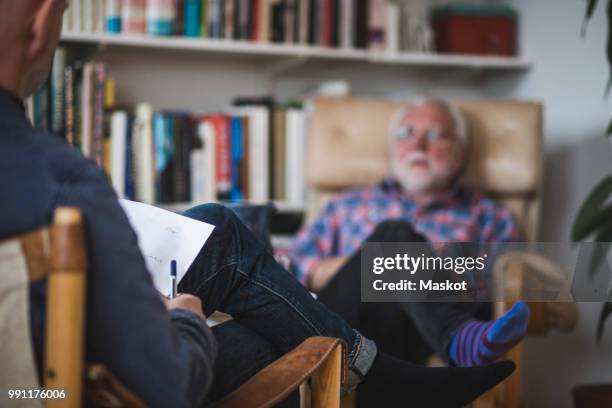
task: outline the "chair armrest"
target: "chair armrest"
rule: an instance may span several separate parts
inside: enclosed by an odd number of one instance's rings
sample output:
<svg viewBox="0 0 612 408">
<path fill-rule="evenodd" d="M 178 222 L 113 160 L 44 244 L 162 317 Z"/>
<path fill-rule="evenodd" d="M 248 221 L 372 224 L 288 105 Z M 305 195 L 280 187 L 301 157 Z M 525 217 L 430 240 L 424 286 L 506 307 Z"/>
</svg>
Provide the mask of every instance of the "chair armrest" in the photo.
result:
<svg viewBox="0 0 612 408">
<path fill-rule="evenodd" d="M 339 381 L 338 386 L 346 381 L 346 346 L 340 339 L 325 337 L 313 337 L 306 340 L 293 350 L 269 365 L 229 395 L 214 404 L 214 408 L 265 407 L 271 407 L 281 402 L 286 398 L 308 379 L 313 377 L 313 387 L 327 387 L 326 381 Z M 319 378 L 323 383 L 314 378 L 319 370 L 325 371 L 325 365 L 328 360 L 340 355 L 341 373 L 340 378 Z"/>
<path fill-rule="evenodd" d="M 499 302 L 496 311 L 496 316 L 500 315 L 513 303 L 524 298 L 525 290 L 540 291 L 545 291 L 547 287 L 560 287 L 562 291 L 557 301 L 529 301 L 529 296 L 526 297 L 531 312 L 528 330 L 529 335 L 545 335 L 551 328 L 566 332 L 571 330 L 575 327 L 577 320 L 577 308 L 570 293 L 567 277 L 568 275 L 564 268 L 551 260 L 537 253 L 529 251 L 514 251 L 500 257 L 495 264 L 495 275 L 497 280 L 503 276 L 504 288 L 504 302 Z"/>
<path fill-rule="evenodd" d="M 143 408 L 146 406 L 141 399 L 121 384 L 119 380 L 104 366 L 99 364 L 87 366 L 87 375 L 86 382 L 87 398 L 92 406 L 102 408 Z"/>
</svg>

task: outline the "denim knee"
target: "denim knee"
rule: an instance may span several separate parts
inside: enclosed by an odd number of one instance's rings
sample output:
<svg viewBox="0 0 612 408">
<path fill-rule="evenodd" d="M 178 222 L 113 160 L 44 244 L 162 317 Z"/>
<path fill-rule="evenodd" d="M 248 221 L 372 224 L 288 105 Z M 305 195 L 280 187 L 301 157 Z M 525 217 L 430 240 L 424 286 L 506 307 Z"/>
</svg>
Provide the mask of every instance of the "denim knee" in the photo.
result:
<svg viewBox="0 0 612 408">
<path fill-rule="evenodd" d="M 427 241 L 425 237 L 416 231 L 412 223 L 404 220 L 386 220 L 377 225 L 369 240 L 369 241 L 378 242 L 425 242 Z"/>
<path fill-rule="evenodd" d="M 234 212 L 221 204 L 213 203 L 208 203 L 195 206 L 184 211 L 182 215 L 194 219 L 214 225 L 217 228 L 221 228 L 228 225 L 228 222 L 237 222 L 237 217 Z"/>
</svg>

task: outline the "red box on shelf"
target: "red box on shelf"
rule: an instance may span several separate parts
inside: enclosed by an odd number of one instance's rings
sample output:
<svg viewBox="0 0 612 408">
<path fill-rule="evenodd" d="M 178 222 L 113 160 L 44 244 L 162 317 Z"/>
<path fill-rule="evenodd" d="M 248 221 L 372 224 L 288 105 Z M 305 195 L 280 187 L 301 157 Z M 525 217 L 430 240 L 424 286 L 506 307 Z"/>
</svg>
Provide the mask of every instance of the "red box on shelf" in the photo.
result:
<svg viewBox="0 0 612 408">
<path fill-rule="evenodd" d="M 436 51 L 442 53 L 511 56 L 517 55 L 517 13 L 509 7 L 502 5 L 464 4 L 452 4 L 432 8 L 431 21 L 435 36 Z"/>
</svg>

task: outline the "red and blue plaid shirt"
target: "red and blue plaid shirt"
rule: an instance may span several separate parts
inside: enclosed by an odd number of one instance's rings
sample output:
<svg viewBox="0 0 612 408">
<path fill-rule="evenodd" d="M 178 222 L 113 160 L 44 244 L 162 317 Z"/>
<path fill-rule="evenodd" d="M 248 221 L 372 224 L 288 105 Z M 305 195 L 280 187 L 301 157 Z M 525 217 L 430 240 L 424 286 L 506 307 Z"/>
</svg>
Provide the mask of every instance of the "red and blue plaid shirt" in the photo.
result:
<svg viewBox="0 0 612 408">
<path fill-rule="evenodd" d="M 320 260 L 331 257 L 352 255 L 372 233 L 378 224 L 386 220 L 404 220 L 412 223 L 416 231 L 424 235 L 430 243 L 465 242 L 487 243 L 498 242 L 511 242 L 520 240 L 518 225 L 509 211 L 491 199 L 484 197 L 481 193 L 473 192 L 457 187 L 427 206 L 419 206 L 402 192 L 398 182 L 390 178 L 375 186 L 353 190 L 340 195 L 329 203 L 315 221 L 301 230 L 292 245 L 289 254 L 297 277 L 304 283 L 307 275 Z"/>
</svg>

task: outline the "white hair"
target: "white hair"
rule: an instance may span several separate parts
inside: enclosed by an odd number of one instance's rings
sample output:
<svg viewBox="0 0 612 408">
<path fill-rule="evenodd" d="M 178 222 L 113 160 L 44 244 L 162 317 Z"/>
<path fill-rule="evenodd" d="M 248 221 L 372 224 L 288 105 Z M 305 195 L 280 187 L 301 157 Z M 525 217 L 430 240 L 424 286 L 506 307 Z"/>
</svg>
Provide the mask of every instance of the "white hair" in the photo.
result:
<svg viewBox="0 0 612 408">
<path fill-rule="evenodd" d="M 465 146 L 468 142 L 467 126 L 464 116 L 458 108 L 453 104 L 447 101 L 433 97 L 419 97 L 411 101 L 401 108 L 394 114 L 389 127 L 389 136 L 393 137 L 396 131 L 400 126 L 403 119 L 412 109 L 429 105 L 438 106 L 447 112 L 453 120 L 454 130 L 459 141 Z"/>
</svg>

